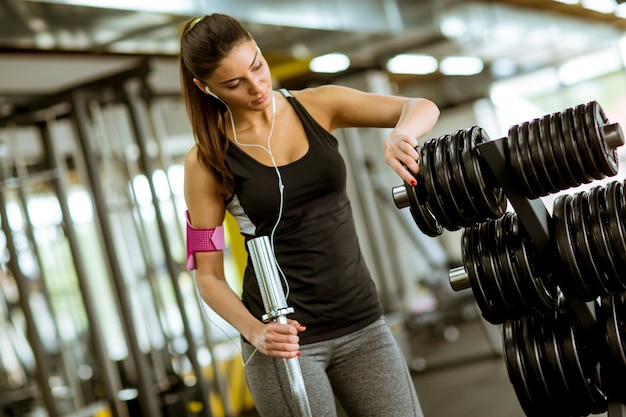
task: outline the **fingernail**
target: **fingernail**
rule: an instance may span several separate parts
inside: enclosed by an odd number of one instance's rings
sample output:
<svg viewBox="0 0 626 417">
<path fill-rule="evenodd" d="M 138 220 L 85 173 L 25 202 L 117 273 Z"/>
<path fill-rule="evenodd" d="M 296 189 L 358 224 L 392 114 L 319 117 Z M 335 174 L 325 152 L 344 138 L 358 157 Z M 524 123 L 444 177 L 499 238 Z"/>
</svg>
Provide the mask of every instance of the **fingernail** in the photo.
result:
<svg viewBox="0 0 626 417">
<path fill-rule="evenodd" d="M 411 186 L 413 186 L 413 187 L 417 185 L 417 181 L 413 179 L 410 181 Z"/>
<path fill-rule="evenodd" d="M 297 351 L 299 352 L 296 352 L 296 356 L 299 357 L 301 356 L 301 352 Z"/>
</svg>

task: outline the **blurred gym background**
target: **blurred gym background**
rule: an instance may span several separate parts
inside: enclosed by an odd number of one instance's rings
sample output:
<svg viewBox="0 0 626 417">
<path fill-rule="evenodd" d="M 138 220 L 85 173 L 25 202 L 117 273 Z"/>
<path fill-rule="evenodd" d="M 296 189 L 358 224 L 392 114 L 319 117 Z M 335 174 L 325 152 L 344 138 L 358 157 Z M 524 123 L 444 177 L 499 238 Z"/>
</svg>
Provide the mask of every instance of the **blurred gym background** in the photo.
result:
<svg viewBox="0 0 626 417">
<path fill-rule="evenodd" d="M 181 161 L 194 142 L 180 97 L 177 59 L 179 35 L 184 21 L 194 16 L 218 12 L 234 15 L 247 26 L 269 60 L 276 87 L 298 89 L 330 82 L 370 91 L 429 98 L 442 108 L 441 120 L 425 140 L 475 125 L 483 127 L 493 139 L 505 136 L 509 126 L 592 100 L 600 102 L 610 120 L 626 126 L 626 5 L 612 0 L 579 1 L 337 0 L 188 0 L 173 2 L 98 0 L 0 0 L 0 216 L 0 416 L 151 416 L 237 416 L 255 412 L 245 383 L 237 333 L 198 300 L 192 275 L 185 270 L 183 175 Z M 475 396 L 481 379 L 458 386 L 469 366 L 486 361 L 497 368 L 495 386 L 505 384 L 507 402 L 516 402 L 503 366 L 500 330 L 482 319 L 470 290 L 453 292 L 447 272 L 462 263 L 459 232 L 446 232 L 436 239 L 420 233 L 408 211 L 395 208 L 390 190 L 400 182 L 381 157 L 385 130 L 346 129 L 337 133 L 349 170 L 349 188 L 361 241 L 392 328 L 403 348 L 428 416 L 458 416 L 464 405 L 450 406 Z M 227 218 L 227 276 L 234 288 L 239 288 L 244 252 L 234 220 Z M 522 416 L 518 404 L 511 405 L 516 415 L 496 411 L 487 403 L 480 416 Z"/>
</svg>

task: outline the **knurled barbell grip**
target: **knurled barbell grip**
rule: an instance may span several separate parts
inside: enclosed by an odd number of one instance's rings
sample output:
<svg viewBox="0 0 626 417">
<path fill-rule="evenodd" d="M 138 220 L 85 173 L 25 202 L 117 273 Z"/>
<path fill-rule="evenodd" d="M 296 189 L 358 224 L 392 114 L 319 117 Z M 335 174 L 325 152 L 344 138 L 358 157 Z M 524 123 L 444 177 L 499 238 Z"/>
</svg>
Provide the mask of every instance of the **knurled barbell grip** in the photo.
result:
<svg viewBox="0 0 626 417">
<path fill-rule="evenodd" d="M 469 276 L 464 266 L 459 266 L 454 268 L 449 271 L 449 279 L 451 287 L 455 291 L 459 291 L 467 289 L 471 287 Z"/>
</svg>

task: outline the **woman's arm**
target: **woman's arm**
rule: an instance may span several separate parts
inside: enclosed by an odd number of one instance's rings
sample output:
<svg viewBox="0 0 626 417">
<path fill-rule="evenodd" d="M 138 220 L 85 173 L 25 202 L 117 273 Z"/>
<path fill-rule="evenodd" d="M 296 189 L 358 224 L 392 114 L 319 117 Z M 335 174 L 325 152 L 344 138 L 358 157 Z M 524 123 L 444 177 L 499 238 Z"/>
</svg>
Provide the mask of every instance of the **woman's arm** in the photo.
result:
<svg viewBox="0 0 626 417">
<path fill-rule="evenodd" d="M 337 128 L 358 127 L 394 128 L 384 141 L 384 153 L 387 164 L 406 182 L 415 184 L 415 179 L 411 173 L 419 173 L 418 154 L 415 148 L 418 143 L 418 139 L 426 134 L 433 128 L 439 117 L 439 108 L 431 101 L 424 98 L 411 98 L 362 92 L 348 87 L 330 85 L 303 90 L 295 94 L 316 120 L 331 132 Z"/>
<path fill-rule="evenodd" d="M 305 328 L 295 321 L 285 324 L 274 323 L 264 324 L 252 315 L 226 281 L 224 271 L 224 260 L 222 250 L 213 252 L 198 252 L 194 254 L 196 266 L 195 279 L 201 297 L 211 309 L 237 329 L 243 337 L 265 355 L 287 358 L 296 357 L 299 349 L 297 333 Z M 191 221 L 195 228 L 213 228 L 222 224 L 225 216 L 225 207 L 223 198 L 217 191 L 216 185 L 211 174 L 199 163 L 195 146 L 185 159 L 185 179 L 184 194 Z"/>
</svg>

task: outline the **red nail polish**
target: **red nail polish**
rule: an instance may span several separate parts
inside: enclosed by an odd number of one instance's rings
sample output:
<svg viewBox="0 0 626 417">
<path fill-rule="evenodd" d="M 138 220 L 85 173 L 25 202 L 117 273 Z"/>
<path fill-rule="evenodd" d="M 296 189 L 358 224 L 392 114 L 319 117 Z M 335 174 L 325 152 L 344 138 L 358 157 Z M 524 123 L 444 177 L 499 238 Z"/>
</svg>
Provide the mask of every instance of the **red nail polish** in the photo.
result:
<svg viewBox="0 0 626 417">
<path fill-rule="evenodd" d="M 296 352 L 296 356 L 299 357 L 301 356 L 301 352 L 297 351 L 299 352 Z"/>
<path fill-rule="evenodd" d="M 410 181 L 411 186 L 415 187 L 417 185 L 417 181 L 413 179 Z"/>
</svg>

